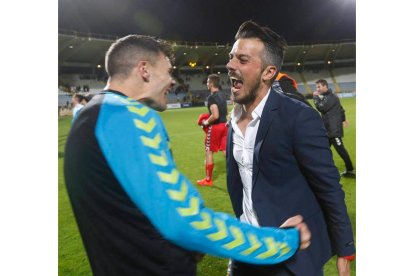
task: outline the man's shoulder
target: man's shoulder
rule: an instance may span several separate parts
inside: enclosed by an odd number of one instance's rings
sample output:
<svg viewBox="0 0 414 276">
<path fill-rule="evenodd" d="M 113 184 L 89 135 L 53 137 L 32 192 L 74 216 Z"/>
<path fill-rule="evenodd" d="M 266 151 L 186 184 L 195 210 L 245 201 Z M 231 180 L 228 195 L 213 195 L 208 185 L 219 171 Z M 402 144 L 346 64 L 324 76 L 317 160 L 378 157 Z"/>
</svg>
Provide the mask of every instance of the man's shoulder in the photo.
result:
<svg viewBox="0 0 414 276">
<path fill-rule="evenodd" d="M 225 93 L 221 90 L 220 90 L 216 93 L 221 96 L 225 96 Z"/>
<path fill-rule="evenodd" d="M 324 96 L 333 97 L 337 97 L 335 98 L 339 97 L 335 94 L 337 93 L 331 90 L 329 90 L 324 94 Z"/>
<path fill-rule="evenodd" d="M 136 100 L 126 97 L 115 94 L 108 94 L 110 93 L 102 95 L 104 96 L 101 99 L 101 106 L 100 108 L 102 115 L 106 114 L 106 116 L 99 116 L 112 120 L 116 118 L 123 117 L 133 118 L 138 119 L 146 120 L 147 117 L 160 117 L 155 110 L 143 104 Z"/>
<path fill-rule="evenodd" d="M 210 97 L 215 98 L 219 98 L 222 92 L 221 91 L 217 91 L 217 92 L 212 93 L 211 92 Z"/>
<path fill-rule="evenodd" d="M 222 103 L 222 104 L 226 104 L 227 106 L 226 101 L 226 96 L 224 92 L 223 91 L 219 91 L 218 93 L 218 97 Z"/>
<path fill-rule="evenodd" d="M 220 91 L 210 94 L 207 98 L 207 101 L 213 101 L 215 103 L 219 103 L 224 96 L 225 99 L 224 93 Z"/>
<path fill-rule="evenodd" d="M 308 105 L 303 102 L 275 92 L 277 99 L 278 113 L 281 119 L 288 125 L 293 124 L 298 121 L 298 118 L 320 118 L 319 113 L 315 109 Z"/>
<path fill-rule="evenodd" d="M 288 96 L 283 94 L 278 93 L 274 91 L 273 91 L 276 96 L 280 102 L 280 105 L 284 107 L 285 109 L 289 110 L 293 110 L 312 109 L 313 111 L 313 108 L 303 102 L 299 100 Z"/>
</svg>

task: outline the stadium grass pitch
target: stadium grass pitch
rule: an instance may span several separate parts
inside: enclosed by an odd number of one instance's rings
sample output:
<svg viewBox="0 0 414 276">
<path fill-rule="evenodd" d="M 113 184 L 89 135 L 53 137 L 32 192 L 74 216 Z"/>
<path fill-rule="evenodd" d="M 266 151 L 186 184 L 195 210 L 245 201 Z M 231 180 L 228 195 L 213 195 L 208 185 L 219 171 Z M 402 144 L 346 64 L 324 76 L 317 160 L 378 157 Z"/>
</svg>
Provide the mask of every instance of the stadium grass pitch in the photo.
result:
<svg viewBox="0 0 414 276">
<path fill-rule="evenodd" d="M 59 225 L 58 236 L 58 254 L 59 258 L 58 267 L 59 275 L 92 275 L 89 264 L 72 211 L 64 183 L 63 166 L 64 149 L 71 122 L 71 117 L 59 118 L 58 139 L 58 167 L 59 171 L 58 184 L 58 221 Z M 204 132 L 196 123 L 199 114 L 207 112 L 205 107 L 169 110 L 160 114 L 168 131 L 174 156 L 179 170 L 194 184 L 196 180 L 204 177 L 204 150 L 203 146 Z M 202 195 L 206 206 L 217 211 L 233 214 L 226 187 L 225 158 L 220 152 L 214 155 L 215 165 L 213 179 L 214 187 L 202 187 L 195 185 Z M 356 133 L 355 129 L 356 123 L 355 116 L 356 98 L 341 99 L 341 103 L 346 111 L 346 116 L 351 126 L 344 129 L 345 135 L 343 140 L 353 162 L 356 166 Z M 228 260 L 206 255 L 198 265 L 197 275 L 205 276 L 226 275 Z M 346 195 L 345 199 L 355 235 L 356 231 L 356 180 L 351 178 L 342 178 L 341 182 Z M 325 265 L 324 270 L 326 276 L 337 275 L 336 268 L 336 256 Z M 344 163 L 332 147 L 335 164 L 340 172 L 345 170 Z M 356 262 L 351 262 L 351 275 L 356 275 L 355 268 Z"/>
</svg>

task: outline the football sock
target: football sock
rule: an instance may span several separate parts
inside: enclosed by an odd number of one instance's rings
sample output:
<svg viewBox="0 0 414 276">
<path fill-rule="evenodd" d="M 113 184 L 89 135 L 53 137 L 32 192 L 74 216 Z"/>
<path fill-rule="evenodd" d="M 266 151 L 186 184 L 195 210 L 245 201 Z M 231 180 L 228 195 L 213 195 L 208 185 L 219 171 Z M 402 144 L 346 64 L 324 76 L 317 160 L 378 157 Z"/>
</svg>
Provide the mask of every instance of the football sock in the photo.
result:
<svg viewBox="0 0 414 276">
<path fill-rule="evenodd" d="M 210 163 L 212 164 L 206 164 L 206 179 L 207 181 L 211 181 L 212 179 L 213 170 L 214 166 L 214 163 Z"/>
</svg>

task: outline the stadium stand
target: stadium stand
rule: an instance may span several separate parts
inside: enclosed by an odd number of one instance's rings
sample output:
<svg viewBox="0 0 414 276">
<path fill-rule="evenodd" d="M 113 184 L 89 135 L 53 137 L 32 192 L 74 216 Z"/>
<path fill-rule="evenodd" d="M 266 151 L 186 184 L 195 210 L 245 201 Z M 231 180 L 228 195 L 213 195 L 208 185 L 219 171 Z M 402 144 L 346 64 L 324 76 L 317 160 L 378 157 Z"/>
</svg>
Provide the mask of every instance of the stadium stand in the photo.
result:
<svg viewBox="0 0 414 276">
<path fill-rule="evenodd" d="M 67 107 L 69 106 L 71 101 L 72 95 L 69 93 L 59 90 L 58 93 L 58 105 L 59 107 L 63 107 L 63 106 Z"/>
<path fill-rule="evenodd" d="M 72 88 L 72 92 L 89 92 L 95 94 L 95 93 L 99 93 L 106 84 L 107 83 L 103 80 L 98 80 L 97 81 L 96 76 L 92 75 L 70 74 L 63 74 L 59 76 L 59 81 L 63 83 Z"/>
<path fill-rule="evenodd" d="M 310 98 L 315 88 L 315 81 L 319 79 L 326 79 L 330 87 L 337 92 L 339 96 L 356 96 L 355 59 L 355 41 L 342 41 L 322 44 L 303 44 L 291 45 L 287 48 L 282 69 L 297 81 L 299 92 Z M 73 93 L 98 93 L 106 85 L 106 74 L 103 67 L 105 52 L 113 41 L 118 38 L 114 36 L 80 33 L 75 31 L 59 30 L 59 86 L 58 107 L 70 108 L 70 100 Z M 230 83 L 227 73 L 226 65 L 228 60 L 228 54 L 231 49 L 231 43 L 221 45 L 211 42 L 184 42 L 177 41 L 172 42 L 176 57 L 173 74 L 177 83 L 168 97 L 169 104 L 184 103 L 195 106 L 204 104 L 206 98 L 209 94 L 206 85 L 207 76 L 212 73 L 219 74 L 222 88 L 228 99 L 230 98 Z"/>
</svg>

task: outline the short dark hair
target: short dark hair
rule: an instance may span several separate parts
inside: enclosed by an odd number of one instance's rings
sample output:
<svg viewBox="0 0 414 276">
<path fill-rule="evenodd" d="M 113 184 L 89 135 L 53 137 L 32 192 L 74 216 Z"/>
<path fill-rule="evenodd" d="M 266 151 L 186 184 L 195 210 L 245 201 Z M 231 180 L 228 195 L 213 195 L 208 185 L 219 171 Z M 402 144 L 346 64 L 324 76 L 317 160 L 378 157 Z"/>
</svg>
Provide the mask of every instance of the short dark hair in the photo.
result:
<svg viewBox="0 0 414 276">
<path fill-rule="evenodd" d="M 154 57 L 162 53 L 166 55 L 170 60 L 172 64 L 174 59 L 172 48 L 168 42 L 148 36 L 140 35 L 129 35 L 114 41 L 106 53 L 105 58 L 105 68 L 109 77 L 113 77 L 119 75 L 128 76 L 134 66 L 135 66 L 138 58 L 145 58 L 150 62 L 154 62 Z"/>
<path fill-rule="evenodd" d="M 210 74 L 208 77 L 208 78 L 214 87 L 219 89 L 221 88 L 220 83 L 220 79 L 219 75 L 215 74 Z"/>
<path fill-rule="evenodd" d="M 327 81 L 324 79 L 320 79 L 315 82 L 317 85 L 318 83 L 324 86 L 329 87 Z"/>
<path fill-rule="evenodd" d="M 252 38 L 256 38 L 263 42 L 264 48 L 262 59 L 263 64 L 262 65 L 263 69 L 267 66 L 271 65 L 275 65 L 280 72 L 284 56 L 284 52 L 287 47 L 287 43 L 285 39 L 281 36 L 269 28 L 261 26 L 252 20 L 248 20 L 241 24 L 235 36 L 235 40 L 242 39 Z"/>
<path fill-rule="evenodd" d="M 95 96 L 95 94 L 89 93 L 87 93 L 84 97 L 85 101 L 88 102 Z"/>
<path fill-rule="evenodd" d="M 83 98 L 84 99 L 83 95 L 76 93 L 72 96 L 75 98 L 76 98 L 76 99 L 79 103 L 82 102 Z"/>
</svg>

